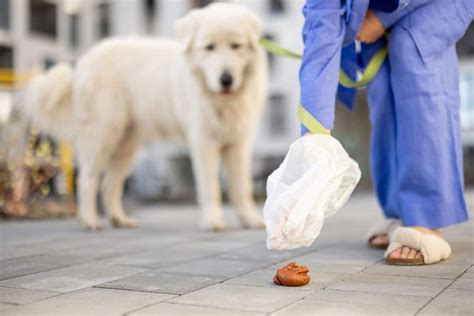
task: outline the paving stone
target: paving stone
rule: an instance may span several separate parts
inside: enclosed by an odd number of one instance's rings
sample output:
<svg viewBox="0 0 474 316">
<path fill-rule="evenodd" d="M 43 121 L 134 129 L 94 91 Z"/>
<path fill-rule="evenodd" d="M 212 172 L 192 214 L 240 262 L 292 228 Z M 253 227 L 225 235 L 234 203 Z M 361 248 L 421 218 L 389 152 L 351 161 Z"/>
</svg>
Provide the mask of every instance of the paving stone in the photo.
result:
<svg viewBox="0 0 474 316">
<path fill-rule="evenodd" d="M 320 250 L 313 254 L 309 255 L 314 257 L 318 262 L 325 263 L 341 263 L 345 264 L 349 263 L 353 265 L 362 265 L 366 266 L 374 264 L 382 260 L 383 258 L 383 252 L 367 247 L 364 243 L 360 243 L 348 245 L 349 241 L 346 244 L 328 247 L 324 249 Z"/>
<path fill-rule="evenodd" d="M 97 287 L 121 289 L 136 291 L 141 291 L 162 293 L 175 294 L 184 294 L 197 289 L 217 283 L 224 279 L 212 276 L 171 273 L 155 270 L 134 275 L 99 285 Z"/>
<path fill-rule="evenodd" d="M 4 303 L 0 302 L 0 312 L 4 312 L 17 306 L 17 305 L 6 303 Z"/>
<path fill-rule="evenodd" d="M 144 308 L 127 315 L 133 316 L 136 315 L 167 315 L 165 316 L 174 315 L 214 315 L 231 316 L 235 315 L 252 316 L 262 316 L 266 314 L 264 313 L 252 312 L 239 310 L 239 311 L 227 309 L 219 308 L 204 307 L 200 306 L 192 305 L 175 304 L 167 303 L 159 303 Z"/>
<path fill-rule="evenodd" d="M 444 288 L 448 286 L 452 281 L 447 279 L 442 279 L 419 277 L 396 276 L 388 275 L 379 275 L 373 274 L 358 273 L 349 276 L 346 280 L 351 281 L 356 281 L 374 283 L 388 283 L 399 284 L 418 285 L 430 287 L 435 287 Z"/>
<path fill-rule="evenodd" d="M 469 290 L 474 291 L 474 273 L 465 273 L 453 283 L 450 287 L 450 288 L 454 289 Z"/>
<path fill-rule="evenodd" d="M 232 231 L 224 231 L 219 234 L 218 239 L 224 239 L 228 241 L 236 241 L 243 242 L 241 241 L 248 242 L 258 244 L 264 243 L 266 239 L 266 233 L 265 229 L 257 229 L 247 230 L 249 229 L 243 230 L 239 229 Z"/>
<path fill-rule="evenodd" d="M 133 292 L 109 289 L 91 288 L 79 291 L 60 295 L 40 301 L 21 306 L 8 310 L 8 315 L 23 315 L 27 314 L 44 315 L 49 315 L 53 314 L 62 315 L 121 315 L 149 305 L 157 303 L 172 297 L 171 295 L 154 293 L 138 292 Z"/>
<path fill-rule="evenodd" d="M 380 275 L 359 273 L 355 275 L 350 276 L 345 280 L 328 287 L 328 289 L 377 293 L 390 294 L 434 297 L 444 289 L 452 281 L 444 279 L 417 278 L 401 276 Z"/>
<path fill-rule="evenodd" d="M 298 249 L 282 251 L 272 250 L 267 249 L 264 242 L 261 242 L 256 245 L 224 253 L 219 255 L 218 258 L 228 259 L 235 260 L 248 260 L 268 263 L 268 264 L 285 261 L 295 257 L 300 256 L 307 253 L 312 250 L 304 247 Z"/>
<path fill-rule="evenodd" d="M 392 305 L 397 306 L 402 306 L 404 311 L 411 310 L 413 313 L 430 301 L 431 297 L 425 297 L 401 295 L 374 293 L 370 293 L 350 291 L 332 290 L 325 289 L 316 292 L 304 298 L 308 300 L 326 301 L 340 303 L 338 302 L 357 304 L 363 304 L 384 306 L 388 306 Z"/>
<path fill-rule="evenodd" d="M 389 314 L 404 315 L 413 315 L 413 312 L 409 311 L 404 311 L 403 307 L 391 305 L 386 306 L 365 304 L 358 304 L 342 302 L 333 303 L 335 302 L 309 300 L 303 300 L 292 304 L 270 315 L 286 315 L 290 316 L 299 315 L 385 315 Z"/>
<path fill-rule="evenodd" d="M 335 273 L 356 273 L 361 271 L 365 269 L 367 263 L 363 264 L 356 264 L 349 260 L 345 261 L 346 260 L 327 261 L 321 260 L 318 255 L 318 252 L 309 254 L 297 257 L 268 267 L 270 269 L 275 270 L 291 262 L 295 261 L 299 264 L 304 265 L 308 267 L 310 271 L 326 272 Z"/>
<path fill-rule="evenodd" d="M 462 290 L 447 289 L 438 296 L 424 308 L 420 311 L 418 315 L 473 315 L 474 311 L 474 291 Z"/>
<path fill-rule="evenodd" d="M 108 264 L 132 266 L 150 268 L 161 268 L 191 260 L 206 257 L 207 257 L 216 253 L 213 251 L 207 251 L 195 249 L 191 249 L 179 246 L 177 247 L 172 247 L 153 250 L 144 252 L 136 253 L 132 255 L 119 256 L 103 260 Z"/>
<path fill-rule="evenodd" d="M 35 263 L 51 265 L 60 265 L 65 266 L 81 264 L 90 262 L 94 259 L 87 257 L 72 256 L 68 255 L 46 254 L 37 255 L 25 257 L 21 258 L 22 260 Z"/>
<path fill-rule="evenodd" d="M 203 251 L 211 251 L 217 253 L 227 252 L 234 249 L 238 249 L 247 247 L 253 244 L 252 242 L 244 241 L 230 241 L 220 238 L 215 239 L 195 241 L 192 241 L 187 243 L 182 246 L 186 249 L 193 249 Z"/>
<path fill-rule="evenodd" d="M 169 267 L 162 268 L 163 271 L 179 273 L 185 273 L 201 275 L 209 275 L 227 278 L 233 277 L 264 267 L 266 264 L 258 262 L 246 261 L 239 261 L 211 258 L 207 258 L 203 259 L 195 260 Z"/>
<path fill-rule="evenodd" d="M 68 292 L 92 286 L 110 281 L 134 274 L 144 272 L 144 269 L 132 267 L 110 266 L 91 264 L 84 264 L 31 275 L 3 281 L 0 282 L 0 286 L 39 290 L 43 290 L 57 292 Z"/>
<path fill-rule="evenodd" d="M 465 233 L 456 239 L 447 237 L 447 239 L 450 244 L 452 248 L 452 253 L 450 257 L 446 261 L 447 264 L 468 265 L 474 265 L 474 246 L 472 240 L 474 240 L 474 236 L 471 232 L 471 237 L 466 236 L 469 234 Z M 471 231 L 474 231 L 474 228 L 470 228 Z"/>
<path fill-rule="evenodd" d="M 381 263 L 371 266 L 364 270 L 364 273 L 369 273 L 389 275 L 411 276 L 416 277 L 441 278 L 451 279 L 455 279 L 465 272 L 469 266 L 468 264 L 461 265 L 457 265 L 447 264 L 443 262 L 436 264 L 432 265 L 414 266 L 398 266 Z"/>
<path fill-rule="evenodd" d="M 29 246 L 19 247 L 7 247 L 7 246 L 3 244 L 1 245 L 0 256 L 0 260 L 6 260 L 10 259 L 19 258 L 35 255 L 43 254 L 46 250 L 39 248 Z M 1 239 L 2 244 L 5 239 Z"/>
<path fill-rule="evenodd" d="M 308 291 L 299 290 L 294 288 L 270 288 L 228 284 L 216 284 L 169 300 L 169 302 L 204 306 L 208 307 L 225 308 L 261 312 L 270 312 L 280 308 L 298 300 L 308 295 Z"/>
<path fill-rule="evenodd" d="M 273 283 L 273 277 L 276 271 L 268 269 L 263 269 L 254 271 L 244 275 L 228 280 L 223 283 L 233 284 L 250 285 L 254 286 L 271 287 L 280 287 Z M 332 273 L 320 272 L 316 272 L 310 271 L 311 280 L 309 284 L 303 287 L 299 287 L 298 289 L 305 290 L 310 290 L 321 289 L 326 287 L 339 281 L 348 276 L 347 274 Z"/>
<path fill-rule="evenodd" d="M 433 266 L 408 268 L 385 266 L 382 262 L 383 251 L 368 248 L 364 239 L 365 232 L 380 215 L 373 195 L 356 194 L 340 212 L 327 220 L 322 233 L 312 246 L 289 251 L 273 251 L 265 248 L 265 230 L 229 229 L 220 234 L 199 231 L 196 225 L 199 215 L 195 205 L 164 205 L 134 206 L 138 210 L 134 216 L 140 220 L 139 228 L 131 230 L 111 229 L 105 219 L 106 229 L 98 234 L 83 231 L 74 219 L 34 221 L 0 221 L 0 261 L 16 260 L 30 266 L 62 266 L 56 269 L 38 272 L 0 282 L 0 314 L 99 314 L 125 315 L 138 314 L 191 315 L 196 313 L 230 315 L 270 313 L 276 311 L 289 314 L 380 314 L 413 314 L 428 303 L 422 312 L 429 315 L 439 313 L 451 314 L 472 310 L 472 277 L 474 273 L 474 221 L 443 230 L 453 249 L 453 255 L 445 262 Z M 291 261 L 308 266 L 314 281 L 304 288 L 288 288 L 272 285 L 272 278 L 276 269 Z M 226 209 L 225 215 L 231 223 L 230 227 L 239 227 L 234 212 Z M 466 192 L 474 202 L 474 190 Z M 443 306 L 452 306 L 446 312 Z"/>
<path fill-rule="evenodd" d="M 31 262 L 22 258 L 17 258 L 8 260 L 0 261 L 0 280 L 5 280 L 23 276 L 39 272 L 51 270 L 63 267 L 66 265 L 54 264 L 48 264 Z"/>
<path fill-rule="evenodd" d="M 12 288 L 0 287 L 0 302 L 4 303 L 19 304 L 24 304 L 32 302 L 54 296 L 59 294 L 55 292 L 42 291 L 22 289 Z"/>
</svg>

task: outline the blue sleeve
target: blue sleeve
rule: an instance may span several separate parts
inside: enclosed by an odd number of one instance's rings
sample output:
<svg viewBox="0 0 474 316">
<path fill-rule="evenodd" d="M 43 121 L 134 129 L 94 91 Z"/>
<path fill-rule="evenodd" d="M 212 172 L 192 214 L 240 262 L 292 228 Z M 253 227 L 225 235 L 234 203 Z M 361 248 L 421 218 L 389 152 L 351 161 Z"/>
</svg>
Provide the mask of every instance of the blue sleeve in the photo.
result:
<svg viewBox="0 0 474 316">
<path fill-rule="evenodd" d="M 464 6 L 466 10 L 466 12 L 467 22 L 470 23 L 474 20 L 474 0 L 464 0 Z"/>
<path fill-rule="evenodd" d="M 428 3 L 434 0 L 401 0 L 398 8 L 395 12 L 388 13 L 377 11 L 375 13 L 385 28 L 386 29 L 390 28 L 393 25 L 399 20 L 417 8 Z"/>
<path fill-rule="evenodd" d="M 336 97 L 336 93 L 338 84 L 342 45 L 345 31 L 344 14 L 345 10 L 340 0 L 307 0 L 303 10 L 305 21 L 303 29 L 303 39 L 305 47 L 300 71 L 301 99 L 301 105 L 327 129 L 332 129 L 334 124 L 334 117 Z M 301 130 L 304 134 L 305 129 Z"/>
</svg>

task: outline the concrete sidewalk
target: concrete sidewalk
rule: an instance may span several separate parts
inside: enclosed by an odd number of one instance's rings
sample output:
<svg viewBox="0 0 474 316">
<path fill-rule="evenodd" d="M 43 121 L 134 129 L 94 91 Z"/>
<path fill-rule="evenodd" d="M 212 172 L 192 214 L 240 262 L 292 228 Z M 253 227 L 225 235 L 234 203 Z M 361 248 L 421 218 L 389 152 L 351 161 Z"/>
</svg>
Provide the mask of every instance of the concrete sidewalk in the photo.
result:
<svg viewBox="0 0 474 316">
<path fill-rule="evenodd" d="M 236 219 L 230 209 L 226 214 L 231 227 L 225 232 L 216 234 L 200 232 L 195 226 L 199 215 L 196 206 L 161 205 L 136 207 L 132 213 L 140 221 L 140 228 L 132 230 L 107 229 L 99 233 L 83 232 L 74 219 L 35 221 L 4 221 L 0 223 L 1 238 L 0 285 L 0 312 L 4 315 L 45 314 L 70 315 L 128 315 L 219 314 L 223 315 L 374 314 L 432 315 L 437 314 L 474 314 L 474 221 L 445 230 L 445 234 L 453 249 L 453 256 L 446 262 L 430 266 L 416 267 L 397 267 L 385 265 L 382 260 L 383 251 L 366 248 L 364 237 L 366 231 L 372 223 L 381 218 L 374 197 L 369 194 L 354 195 L 346 207 L 327 221 L 320 236 L 312 247 L 283 252 L 270 251 L 265 248 L 265 231 L 237 230 Z M 276 269 L 292 259 L 309 267 L 312 281 L 308 286 L 300 288 L 286 288 L 273 285 L 272 277 Z M 474 204 L 474 190 L 465 195 L 472 211 Z"/>
</svg>

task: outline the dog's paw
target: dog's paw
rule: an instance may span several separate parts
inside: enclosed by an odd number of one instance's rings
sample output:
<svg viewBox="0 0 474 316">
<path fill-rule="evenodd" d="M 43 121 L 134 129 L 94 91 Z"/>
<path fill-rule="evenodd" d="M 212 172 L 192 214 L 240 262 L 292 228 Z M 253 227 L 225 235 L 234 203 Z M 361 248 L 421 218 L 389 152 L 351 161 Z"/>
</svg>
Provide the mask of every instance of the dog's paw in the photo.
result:
<svg viewBox="0 0 474 316">
<path fill-rule="evenodd" d="M 263 217 L 261 214 L 255 211 L 251 211 L 249 212 L 241 213 L 239 217 L 241 225 L 243 228 L 254 229 L 260 229 L 265 228 Z"/>
<path fill-rule="evenodd" d="M 137 221 L 135 219 L 128 217 L 112 217 L 111 220 L 112 225 L 117 228 L 136 228 L 138 225 Z"/>
<path fill-rule="evenodd" d="M 93 231 L 100 231 L 104 228 L 103 227 L 99 219 L 91 219 L 93 220 L 81 218 L 79 216 L 79 221 L 82 228 L 86 230 Z"/>
<path fill-rule="evenodd" d="M 224 230 L 225 228 L 225 224 L 223 220 L 202 220 L 200 224 L 200 229 L 204 231 L 219 232 Z"/>
</svg>

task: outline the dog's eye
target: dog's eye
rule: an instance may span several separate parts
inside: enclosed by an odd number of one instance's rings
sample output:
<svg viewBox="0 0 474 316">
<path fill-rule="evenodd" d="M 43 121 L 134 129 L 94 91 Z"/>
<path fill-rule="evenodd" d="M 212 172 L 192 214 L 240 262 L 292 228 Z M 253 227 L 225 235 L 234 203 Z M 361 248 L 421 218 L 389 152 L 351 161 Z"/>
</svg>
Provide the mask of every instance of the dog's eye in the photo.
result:
<svg viewBox="0 0 474 316">
<path fill-rule="evenodd" d="M 240 44 L 236 43 L 232 43 L 231 46 L 232 50 L 237 50 L 241 48 L 243 46 Z"/>
<path fill-rule="evenodd" d="M 205 46 L 205 49 L 208 51 L 213 51 L 215 49 L 215 45 L 213 44 L 207 44 L 209 45 Z"/>
</svg>

